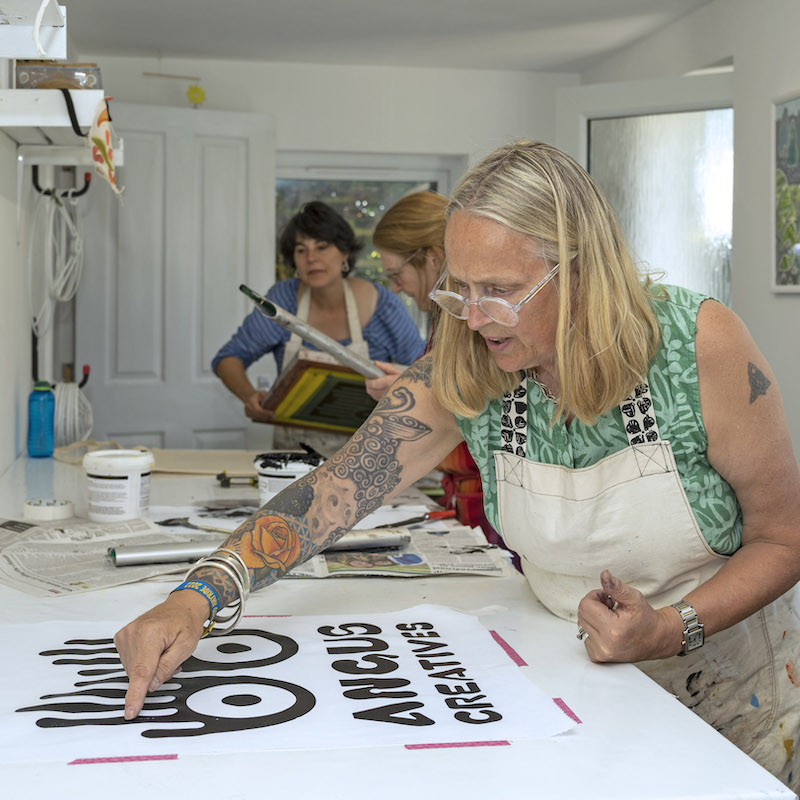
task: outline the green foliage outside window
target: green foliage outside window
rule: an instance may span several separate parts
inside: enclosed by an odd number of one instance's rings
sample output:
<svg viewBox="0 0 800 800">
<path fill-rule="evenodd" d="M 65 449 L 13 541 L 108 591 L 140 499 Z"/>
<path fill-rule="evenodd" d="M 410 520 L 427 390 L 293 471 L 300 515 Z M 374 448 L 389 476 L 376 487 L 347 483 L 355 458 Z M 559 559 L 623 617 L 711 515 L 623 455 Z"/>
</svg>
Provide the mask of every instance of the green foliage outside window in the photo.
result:
<svg viewBox="0 0 800 800">
<path fill-rule="evenodd" d="M 800 185 L 790 183 L 782 170 L 778 169 L 776 173 L 776 239 L 777 281 L 778 285 L 797 286 L 800 282 Z"/>
<path fill-rule="evenodd" d="M 412 181 L 317 179 L 310 180 L 278 179 L 276 186 L 276 229 L 279 234 L 286 222 L 307 202 L 318 200 L 326 203 L 335 209 L 351 226 L 357 235 L 364 243 L 355 268 L 355 274 L 388 286 L 379 254 L 372 246 L 372 231 L 383 213 L 402 197 L 411 192 L 437 189 L 436 183 L 428 181 Z M 279 257 L 275 267 L 278 281 L 290 277 Z"/>
</svg>

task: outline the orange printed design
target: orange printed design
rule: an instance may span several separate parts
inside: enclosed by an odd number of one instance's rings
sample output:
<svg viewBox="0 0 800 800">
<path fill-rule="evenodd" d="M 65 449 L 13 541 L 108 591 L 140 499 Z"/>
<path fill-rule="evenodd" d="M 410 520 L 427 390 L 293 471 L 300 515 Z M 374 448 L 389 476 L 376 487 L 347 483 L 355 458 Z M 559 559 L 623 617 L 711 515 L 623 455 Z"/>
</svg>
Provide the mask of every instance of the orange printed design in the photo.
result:
<svg viewBox="0 0 800 800">
<path fill-rule="evenodd" d="M 788 677 L 791 682 L 794 686 L 800 685 L 800 675 L 797 674 L 796 669 L 795 662 L 792 660 L 790 660 L 785 664 Z"/>
<path fill-rule="evenodd" d="M 114 160 L 114 149 L 112 145 L 110 118 L 106 101 L 101 101 L 96 112 L 89 135 L 89 139 L 95 171 L 107 181 L 115 193 L 119 195 L 121 190 L 117 183 L 117 175 Z"/>
<path fill-rule="evenodd" d="M 257 560 L 260 566 L 265 566 L 285 573 L 294 565 L 301 552 L 301 544 L 298 535 L 284 520 L 274 517 L 264 517 L 256 520 L 254 530 L 242 538 L 242 554 L 245 561 L 251 568 Z"/>
</svg>

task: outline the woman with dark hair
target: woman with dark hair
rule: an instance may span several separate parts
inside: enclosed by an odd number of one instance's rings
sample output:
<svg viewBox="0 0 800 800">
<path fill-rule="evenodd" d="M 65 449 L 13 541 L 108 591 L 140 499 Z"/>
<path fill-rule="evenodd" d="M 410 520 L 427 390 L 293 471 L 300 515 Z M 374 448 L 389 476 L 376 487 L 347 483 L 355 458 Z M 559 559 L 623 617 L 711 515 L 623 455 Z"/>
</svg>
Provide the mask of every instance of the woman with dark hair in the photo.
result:
<svg viewBox="0 0 800 800">
<path fill-rule="evenodd" d="M 424 343 L 409 316 L 398 299 L 384 287 L 351 275 L 361 244 L 345 219 L 325 203 L 314 201 L 307 204 L 289 220 L 279 236 L 278 250 L 286 266 L 295 271 L 297 276 L 276 284 L 266 293 L 268 299 L 339 342 L 372 359 L 409 364 L 423 353 Z M 257 422 L 270 422 L 273 414 L 262 407 L 268 391 L 256 389 L 247 377 L 246 368 L 266 354 L 272 352 L 279 370 L 294 357 L 302 345 L 311 346 L 254 309 L 227 343 L 221 348 L 212 361 L 212 368 L 228 389 L 243 402 L 246 416 Z"/>
</svg>

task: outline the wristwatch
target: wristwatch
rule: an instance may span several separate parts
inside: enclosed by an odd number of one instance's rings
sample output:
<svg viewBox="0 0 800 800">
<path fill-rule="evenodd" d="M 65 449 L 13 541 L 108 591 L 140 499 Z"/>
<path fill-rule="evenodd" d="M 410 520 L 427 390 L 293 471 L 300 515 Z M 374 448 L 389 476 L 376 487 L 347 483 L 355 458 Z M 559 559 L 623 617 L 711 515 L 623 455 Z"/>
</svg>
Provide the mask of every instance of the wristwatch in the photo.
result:
<svg viewBox="0 0 800 800">
<path fill-rule="evenodd" d="M 680 614 L 684 624 L 682 647 L 682 651 L 677 654 L 680 656 L 685 656 L 690 652 L 703 646 L 704 642 L 704 626 L 698 620 L 697 615 L 693 607 L 684 600 L 672 604 L 672 607 L 676 609 Z"/>
</svg>

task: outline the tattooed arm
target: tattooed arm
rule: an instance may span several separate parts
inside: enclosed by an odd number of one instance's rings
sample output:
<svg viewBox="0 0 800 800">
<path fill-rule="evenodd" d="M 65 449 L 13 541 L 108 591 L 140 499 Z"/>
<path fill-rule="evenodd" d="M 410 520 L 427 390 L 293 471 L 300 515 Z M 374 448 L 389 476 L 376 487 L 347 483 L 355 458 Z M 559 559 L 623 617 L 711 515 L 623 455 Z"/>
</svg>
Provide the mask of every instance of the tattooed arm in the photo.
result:
<svg viewBox="0 0 800 800">
<path fill-rule="evenodd" d="M 724 628 L 753 613 L 785 592 L 800 579 L 800 478 L 776 378 L 742 321 L 731 311 L 717 302 L 707 300 L 700 307 L 696 345 L 702 417 L 708 437 L 707 455 L 711 464 L 729 483 L 737 495 L 743 517 L 742 546 L 713 578 L 691 593 L 689 601 L 694 605 L 709 634 Z"/>
<path fill-rule="evenodd" d="M 742 545 L 713 577 L 687 594 L 686 599 L 696 610 L 707 637 L 746 618 L 789 590 L 800 578 L 800 478 L 775 377 L 742 321 L 723 305 L 711 300 L 702 303 L 697 320 L 696 355 L 702 419 L 707 435 L 707 456 L 711 465 L 734 489 L 743 514 Z M 632 627 L 604 640 L 593 632 L 589 645 L 598 649 L 591 652 L 593 660 L 637 660 L 669 657 L 681 649 L 683 623 L 678 613 L 668 607 L 649 614 L 650 624 Z M 645 602 L 621 581 L 606 577 L 603 585 L 606 594 L 623 606 L 623 595 L 631 597 L 630 609 Z M 595 605 L 590 613 L 599 619 L 604 610 Z M 622 651 L 632 645 L 634 653 L 628 656 Z"/>
<path fill-rule="evenodd" d="M 429 356 L 408 368 L 377 405 L 368 419 L 341 450 L 311 473 L 294 483 L 266 504 L 221 545 L 237 552 L 248 567 L 253 591 L 274 583 L 293 568 L 337 540 L 363 517 L 379 508 L 386 500 L 428 472 L 462 440 L 453 416 L 432 399 Z M 172 676 L 195 648 L 209 613 L 209 602 L 195 591 L 181 590 L 121 630 L 114 639 L 130 681 L 125 704 L 125 717 L 132 720 L 140 711 L 146 694 Z M 222 608 L 238 597 L 231 577 L 211 565 L 196 571 L 192 577 L 214 586 Z"/>
</svg>

